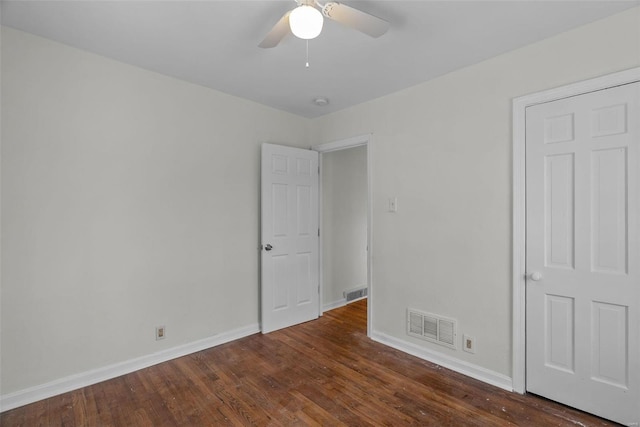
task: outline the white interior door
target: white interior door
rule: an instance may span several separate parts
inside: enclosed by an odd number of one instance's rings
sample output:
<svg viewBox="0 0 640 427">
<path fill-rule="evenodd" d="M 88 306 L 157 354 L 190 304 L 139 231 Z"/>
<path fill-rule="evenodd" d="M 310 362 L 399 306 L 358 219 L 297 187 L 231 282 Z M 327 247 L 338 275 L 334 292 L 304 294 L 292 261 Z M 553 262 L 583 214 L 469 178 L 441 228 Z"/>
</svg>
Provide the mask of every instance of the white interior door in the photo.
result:
<svg viewBox="0 0 640 427">
<path fill-rule="evenodd" d="M 261 214 L 262 251 L 261 260 L 261 326 L 263 334 L 317 318 L 319 311 L 319 256 L 318 233 L 318 153 L 314 151 L 263 143 L 262 149 Z"/>
<path fill-rule="evenodd" d="M 640 422 L 640 317 L 640 212 L 639 208 L 640 176 L 640 82 L 529 107 L 526 112 L 526 262 L 527 266 L 526 311 L 526 384 L 529 391 L 614 421 L 629 425 Z"/>
</svg>

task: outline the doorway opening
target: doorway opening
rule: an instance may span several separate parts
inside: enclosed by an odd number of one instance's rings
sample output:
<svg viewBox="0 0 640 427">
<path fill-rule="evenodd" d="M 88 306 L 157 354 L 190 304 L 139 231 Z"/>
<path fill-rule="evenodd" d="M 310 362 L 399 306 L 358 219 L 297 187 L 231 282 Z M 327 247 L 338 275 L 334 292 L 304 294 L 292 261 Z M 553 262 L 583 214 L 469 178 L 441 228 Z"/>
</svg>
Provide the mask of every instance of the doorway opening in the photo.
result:
<svg viewBox="0 0 640 427">
<path fill-rule="evenodd" d="M 371 217 L 370 148 L 371 134 L 315 146 L 312 148 L 320 153 L 319 163 L 320 167 L 320 297 L 319 316 L 326 311 L 365 299 L 361 304 L 367 304 L 367 334 L 370 332 L 372 307 L 371 278 Z"/>
</svg>

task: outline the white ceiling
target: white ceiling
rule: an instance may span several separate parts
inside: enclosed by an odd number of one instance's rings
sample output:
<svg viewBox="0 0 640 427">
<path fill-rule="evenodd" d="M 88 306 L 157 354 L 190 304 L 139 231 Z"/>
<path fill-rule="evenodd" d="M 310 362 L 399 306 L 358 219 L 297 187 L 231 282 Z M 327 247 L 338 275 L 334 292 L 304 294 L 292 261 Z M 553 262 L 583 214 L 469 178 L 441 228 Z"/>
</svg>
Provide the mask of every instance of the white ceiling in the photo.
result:
<svg viewBox="0 0 640 427">
<path fill-rule="evenodd" d="M 374 39 L 326 19 L 322 35 L 309 42 L 310 68 L 305 68 L 305 42 L 290 36 L 274 49 L 261 49 L 256 46 L 281 16 L 296 5 L 293 0 L 177 1 L 3 1 L 1 6 L 2 24 L 131 64 L 307 117 L 316 117 L 406 88 L 459 68 L 466 66 L 638 5 L 640 0 L 536 1 L 532 0 L 472 1 L 343 1 L 344 3 L 390 21 L 390 30 L 384 36 Z M 322 107 L 314 106 L 311 100 L 320 96 L 329 98 L 330 105 Z"/>
</svg>

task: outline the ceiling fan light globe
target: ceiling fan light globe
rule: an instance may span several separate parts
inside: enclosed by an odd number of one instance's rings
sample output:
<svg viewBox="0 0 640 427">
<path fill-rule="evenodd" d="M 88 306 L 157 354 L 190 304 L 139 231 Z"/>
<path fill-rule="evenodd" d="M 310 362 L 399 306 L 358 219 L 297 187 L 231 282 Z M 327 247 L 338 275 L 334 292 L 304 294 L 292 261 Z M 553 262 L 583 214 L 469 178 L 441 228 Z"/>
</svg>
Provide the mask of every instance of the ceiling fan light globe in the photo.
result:
<svg viewBox="0 0 640 427">
<path fill-rule="evenodd" d="M 324 19 L 320 11 L 314 7 L 306 5 L 301 5 L 292 11 L 289 17 L 290 29 L 295 36 L 302 39 L 312 39 L 317 37 L 320 33 L 322 29 Z"/>
</svg>

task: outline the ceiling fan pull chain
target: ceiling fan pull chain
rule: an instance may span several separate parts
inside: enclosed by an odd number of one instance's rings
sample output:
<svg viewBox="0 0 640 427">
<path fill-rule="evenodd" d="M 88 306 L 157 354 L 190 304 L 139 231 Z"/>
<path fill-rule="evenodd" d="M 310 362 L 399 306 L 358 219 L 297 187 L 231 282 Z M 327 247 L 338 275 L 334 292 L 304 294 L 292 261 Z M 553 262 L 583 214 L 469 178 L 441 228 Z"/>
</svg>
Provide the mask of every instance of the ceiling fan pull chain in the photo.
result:
<svg viewBox="0 0 640 427">
<path fill-rule="evenodd" d="M 306 68 L 309 68 L 309 40 L 306 40 Z"/>
</svg>

